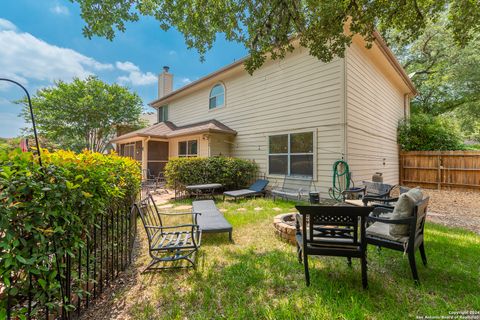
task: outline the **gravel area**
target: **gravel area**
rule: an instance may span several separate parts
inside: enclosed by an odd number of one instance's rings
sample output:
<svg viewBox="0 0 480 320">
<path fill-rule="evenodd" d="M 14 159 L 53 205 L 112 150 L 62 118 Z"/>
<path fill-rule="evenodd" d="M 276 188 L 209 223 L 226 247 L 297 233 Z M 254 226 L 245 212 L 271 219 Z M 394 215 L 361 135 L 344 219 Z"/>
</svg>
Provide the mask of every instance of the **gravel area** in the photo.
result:
<svg viewBox="0 0 480 320">
<path fill-rule="evenodd" d="M 480 234 L 480 192 L 476 192 L 439 190 L 432 190 L 424 189 L 425 193 L 429 195 L 430 197 L 427 219 L 433 222 L 439 223 L 447 226 L 464 228 Z"/>
</svg>

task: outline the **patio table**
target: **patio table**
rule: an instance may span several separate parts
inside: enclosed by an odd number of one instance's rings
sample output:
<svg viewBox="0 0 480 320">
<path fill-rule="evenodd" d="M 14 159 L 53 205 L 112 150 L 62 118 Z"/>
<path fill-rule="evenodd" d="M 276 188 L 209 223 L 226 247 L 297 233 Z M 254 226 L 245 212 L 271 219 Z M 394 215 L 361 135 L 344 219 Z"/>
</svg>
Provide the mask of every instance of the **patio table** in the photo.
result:
<svg viewBox="0 0 480 320">
<path fill-rule="evenodd" d="M 203 195 L 210 195 L 214 200 L 214 194 L 215 190 L 220 189 L 224 186 L 223 185 L 218 183 L 212 183 L 208 184 L 189 185 L 185 187 L 188 192 L 195 195 L 195 199 L 197 199 Z"/>
</svg>

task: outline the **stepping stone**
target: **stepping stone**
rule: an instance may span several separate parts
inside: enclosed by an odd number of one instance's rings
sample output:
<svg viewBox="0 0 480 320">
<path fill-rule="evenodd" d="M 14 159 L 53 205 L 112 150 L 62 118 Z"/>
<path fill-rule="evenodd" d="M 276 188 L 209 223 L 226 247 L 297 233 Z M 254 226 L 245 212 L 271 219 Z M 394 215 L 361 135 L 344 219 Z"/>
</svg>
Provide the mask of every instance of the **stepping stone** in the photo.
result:
<svg viewBox="0 0 480 320">
<path fill-rule="evenodd" d="M 260 211 L 264 209 L 260 207 L 259 207 L 255 207 L 254 210 L 256 211 Z"/>
<path fill-rule="evenodd" d="M 220 209 L 218 210 L 223 213 L 227 212 L 227 209 L 222 208 Z"/>
<path fill-rule="evenodd" d="M 240 208 L 236 210 L 239 211 L 244 212 L 248 210 L 245 208 Z"/>
<path fill-rule="evenodd" d="M 273 210 L 277 212 L 283 211 L 282 210 L 282 209 L 277 207 L 274 207 Z"/>
</svg>

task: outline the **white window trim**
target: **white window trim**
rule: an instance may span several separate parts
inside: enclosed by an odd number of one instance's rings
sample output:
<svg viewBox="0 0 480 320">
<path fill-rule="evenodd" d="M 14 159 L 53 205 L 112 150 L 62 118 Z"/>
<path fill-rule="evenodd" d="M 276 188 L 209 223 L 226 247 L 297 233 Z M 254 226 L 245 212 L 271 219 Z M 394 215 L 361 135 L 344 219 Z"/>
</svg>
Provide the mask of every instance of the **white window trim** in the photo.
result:
<svg viewBox="0 0 480 320">
<path fill-rule="evenodd" d="M 224 83 L 222 82 L 218 82 L 214 84 L 210 89 L 208 97 L 208 110 L 209 112 L 212 111 L 225 108 L 226 106 L 226 87 Z M 212 97 L 216 97 L 219 95 L 211 96 L 211 92 L 215 86 L 220 85 L 221 85 L 223 88 L 223 92 L 224 100 L 223 105 L 219 106 L 217 106 L 214 108 L 210 108 L 210 100 Z"/>
<path fill-rule="evenodd" d="M 199 146 L 200 148 L 199 140 L 197 139 L 193 139 L 189 140 L 186 140 L 178 141 L 177 148 L 178 148 L 177 152 L 177 156 L 180 158 L 198 157 L 199 155 Z M 188 147 L 188 143 L 192 141 L 195 141 L 197 144 L 197 153 L 195 154 L 189 154 L 188 152 L 189 148 Z M 186 153 L 185 155 L 181 155 L 180 152 L 180 143 L 183 143 L 181 142 L 186 142 Z"/>
<path fill-rule="evenodd" d="M 317 161 L 318 150 L 317 141 L 317 130 L 313 128 L 309 129 L 286 131 L 273 132 L 266 134 L 266 157 L 267 177 L 276 178 L 282 178 L 286 176 L 290 179 L 304 180 L 308 180 L 317 181 L 317 176 L 318 172 Z M 313 169 L 312 176 L 298 175 L 290 175 L 290 157 L 291 153 L 279 153 L 271 154 L 270 149 L 269 140 L 270 136 L 288 135 L 288 150 L 290 150 L 290 135 L 298 133 L 313 133 L 313 153 L 294 153 L 293 155 L 313 155 Z M 269 166 L 270 162 L 269 159 L 270 155 L 287 155 L 287 166 L 288 173 L 287 175 L 281 174 L 271 174 Z"/>
</svg>

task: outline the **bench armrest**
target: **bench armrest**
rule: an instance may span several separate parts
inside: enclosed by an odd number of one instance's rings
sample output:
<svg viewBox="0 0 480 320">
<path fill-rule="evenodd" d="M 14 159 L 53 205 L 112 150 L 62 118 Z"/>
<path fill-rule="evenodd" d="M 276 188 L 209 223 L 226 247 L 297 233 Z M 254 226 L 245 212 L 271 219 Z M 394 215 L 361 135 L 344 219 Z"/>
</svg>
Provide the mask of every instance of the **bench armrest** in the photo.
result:
<svg viewBox="0 0 480 320">
<path fill-rule="evenodd" d="M 197 212 L 186 212 L 170 213 L 165 213 L 159 212 L 160 215 L 172 216 L 185 215 L 190 215 L 192 214 L 197 215 L 201 215 L 201 213 Z"/>
<path fill-rule="evenodd" d="M 145 228 L 152 229 L 162 230 L 165 229 L 173 229 L 177 228 L 188 227 L 199 228 L 198 224 L 179 224 L 181 225 L 167 226 L 159 226 L 145 225 Z"/>
</svg>

